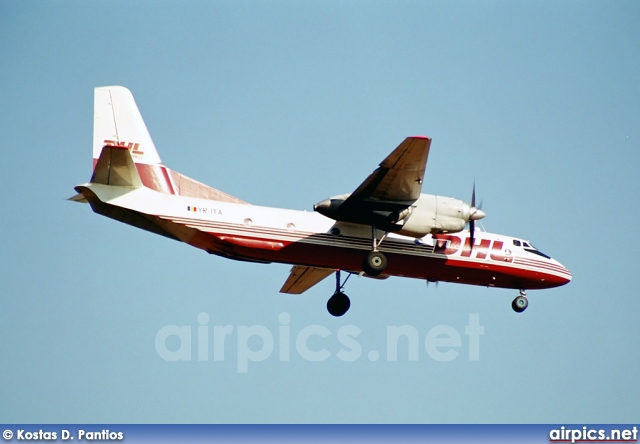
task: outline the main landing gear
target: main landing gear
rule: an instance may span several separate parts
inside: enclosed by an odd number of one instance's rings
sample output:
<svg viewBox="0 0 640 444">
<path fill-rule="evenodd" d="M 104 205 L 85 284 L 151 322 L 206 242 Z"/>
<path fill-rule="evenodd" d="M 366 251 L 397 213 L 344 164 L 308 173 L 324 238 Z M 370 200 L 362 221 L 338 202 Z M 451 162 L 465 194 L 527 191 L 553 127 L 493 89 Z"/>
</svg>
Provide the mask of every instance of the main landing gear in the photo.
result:
<svg viewBox="0 0 640 444">
<path fill-rule="evenodd" d="M 366 274 L 374 277 L 379 275 L 387 268 L 387 260 L 385 255 L 377 249 L 387 235 L 386 232 L 378 242 L 377 238 L 376 227 L 372 225 L 372 236 L 373 250 L 368 254 L 363 263 L 363 269 Z"/>
<path fill-rule="evenodd" d="M 523 289 L 520 290 L 520 295 L 514 299 L 512 303 L 512 307 L 515 312 L 520 313 L 524 311 L 528 306 L 528 301 L 526 297 L 526 291 Z"/>
<path fill-rule="evenodd" d="M 363 270 L 367 275 L 373 277 L 378 276 L 387 268 L 387 260 L 385 255 L 377 249 L 386 236 L 387 232 L 378 240 L 375 226 L 372 226 L 372 239 L 373 249 L 366 257 L 363 262 Z M 350 309 L 350 300 L 346 294 L 342 291 L 348 279 L 352 275 L 350 273 L 341 285 L 340 269 L 336 270 L 336 290 L 327 303 L 327 310 L 332 316 L 339 317 L 344 315 Z"/>
<path fill-rule="evenodd" d="M 342 292 L 343 288 L 351 274 L 346 278 L 343 284 L 340 283 L 341 280 L 340 275 L 340 270 L 336 270 L 336 290 L 327 303 L 327 309 L 330 314 L 335 317 L 339 317 L 344 315 L 348 311 L 350 307 L 350 300 L 346 294 Z"/>
</svg>

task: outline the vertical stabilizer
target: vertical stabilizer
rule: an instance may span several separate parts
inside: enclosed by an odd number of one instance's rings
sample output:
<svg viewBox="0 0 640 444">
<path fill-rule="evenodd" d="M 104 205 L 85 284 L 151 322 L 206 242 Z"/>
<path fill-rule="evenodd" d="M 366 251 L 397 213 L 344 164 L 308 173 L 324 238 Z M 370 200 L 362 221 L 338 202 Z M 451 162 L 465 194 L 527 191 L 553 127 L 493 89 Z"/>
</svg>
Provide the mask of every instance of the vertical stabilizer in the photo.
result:
<svg viewBox="0 0 640 444">
<path fill-rule="evenodd" d="M 107 145 L 125 146 L 129 148 L 135 163 L 139 164 L 156 165 L 161 164 L 161 160 L 132 95 L 129 89 L 119 86 L 96 87 L 94 94 L 94 129 L 93 152 L 94 166 L 99 157 L 103 147 Z"/>
<path fill-rule="evenodd" d="M 135 187 L 142 186 L 163 193 L 236 203 L 246 203 L 241 200 L 190 178 L 170 169 L 163 165 L 131 92 L 127 88 L 120 86 L 95 87 L 94 94 L 93 174 L 92 181 L 103 184 Z M 71 199 L 81 201 L 84 199 L 75 197 Z"/>
</svg>

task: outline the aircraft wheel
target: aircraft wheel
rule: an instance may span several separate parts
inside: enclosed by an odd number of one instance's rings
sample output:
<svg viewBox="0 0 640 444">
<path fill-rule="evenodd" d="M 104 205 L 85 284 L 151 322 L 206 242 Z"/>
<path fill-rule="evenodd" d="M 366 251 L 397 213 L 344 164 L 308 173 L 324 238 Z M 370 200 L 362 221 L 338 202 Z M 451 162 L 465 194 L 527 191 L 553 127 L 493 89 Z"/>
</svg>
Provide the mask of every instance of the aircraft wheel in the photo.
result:
<svg viewBox="0 0 640 444">
<path fill-rule="evenodd" d="M 327 301 L 327 309 L 330 314 L 335 317 L 339 317 L 345 314 L 349 310 L 350 306 L 350 300 L 347 295 L 341 292 L 337 292 Z"/>
<path fill-rule="evenodd" d="M 528 306 L 528 301 L 526 297 L 521 295 L 515 298 L 512 303 L 512 307 L 515 312 L 520 313 L 524 311 Z"/>
<path fill-rule="evenodd" d="M 387 265 L 387 261 L 386 256 L 382 253 L 378 251 L 371 251 L 365 259 L 363 264 L 363 268 L 366 274 L 370 276 L 378 276 L 386 269 Z"/>
</svg>

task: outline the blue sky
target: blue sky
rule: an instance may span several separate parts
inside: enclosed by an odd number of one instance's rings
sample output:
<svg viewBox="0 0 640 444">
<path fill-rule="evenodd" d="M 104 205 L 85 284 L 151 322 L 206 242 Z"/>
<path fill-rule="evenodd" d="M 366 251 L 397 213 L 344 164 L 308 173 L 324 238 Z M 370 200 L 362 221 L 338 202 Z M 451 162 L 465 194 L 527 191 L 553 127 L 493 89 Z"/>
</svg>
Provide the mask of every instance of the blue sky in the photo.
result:
<svg viewBox="0 0 640 444">
<path fill-rule="evenodd" d="M 347 2 L 30 2 L 0 2 L 0 115 L 2 188 L 0 294 L 0 422 L 159 422 L 272 423 L 326 422 L 443 423 L 526 422 L 540 423 L 637 422 L 640 409 L 638 295 L 634 279 L 638 272 L 640 167 L 640 3 L 631 1 Z M 392 278 L 384 281 L 351 278 L 346 288 L 353 305 L 346 317 L 333 319 L 324 308 L 334 286 L 331 278 L 299 297 L 278 294 L 290 267 L 232 262 L 93 214 L 89 207 L 65 201 L 91 174 L 93 87 L 116 84 L 131 89 L 165 165 L 254 204 L 309 210 L 326 197 L 352 191 L 406 135 L 427 134 L 433 141 L 423 191 L 469 200 L 474 179 L 487 216 L 482 223 L 487 230 L 526 238 L 571 269 L 574 281 L 558 289 L 529 292 L 529 309 L 519 316 L 509 306 L 517 292 Z M 276 349 L 265 361 L 249 363 L 247 373 L 238 373 L 239 332 L 258 325 L 274 337 Z M 207 314 L 206 327 L 233 326 L 224 361 L 197 360 L 198 314 Z M 193 332 L 192 361 L 164 361 L 154 345 L 158 331 L 175 324 Z M 433 358 L 423 345 L 430 331 L 443 326 L 460 334 L 459 356 L 445 363 Z M 388 361 L 385 350 L 387 328 L 406 325 L 419 333 L 418 361 L 407 360 L 408 345 L 401 345 L 397 362 Z M 313 363 L 296 352 L 295 337 L 308 326 L 321 326 L 332 334 L 308 340 L 310 349 L 330 351 L 329 359 Z M 358 328 L 362 355 L 351 363 L 338 358 L 340 328 Z M 465 327 L 476 314 L 483 329 L 477 361 L 471 360 Z M 278 354 L 282 328 L 289 327 L 291 356 L 284 362 Z M 256 336 L 247 344 L 253 351 L 261 348 Z M 180 346 L 175 336 L 166 347 Z"/>
</svg>

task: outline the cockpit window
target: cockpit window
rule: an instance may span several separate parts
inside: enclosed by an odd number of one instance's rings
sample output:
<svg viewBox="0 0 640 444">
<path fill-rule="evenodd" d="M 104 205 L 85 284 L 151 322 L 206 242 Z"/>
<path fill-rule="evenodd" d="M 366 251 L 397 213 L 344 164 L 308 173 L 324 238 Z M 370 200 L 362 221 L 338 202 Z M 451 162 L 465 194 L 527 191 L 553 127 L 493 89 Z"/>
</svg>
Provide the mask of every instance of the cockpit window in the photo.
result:
<svg viewBox="0 0 640 444">
<path fill-rule="evenodd" d="M 551 257 L 541 252 L 536 248 L 526 241 L 516 240 L 518 239 L 513 239 L 513 242 L 514 246 L 521 247 L 526 251 L 543 257 L 549 259 L 551 259 Z"/>
<path fill-rule="evenodd" d="M 551 257 L 543 253 L 533 246 L 526 242 L 524 242 L 524 250 L 531 253 L 541 256 L 547 259 L 551 259 Z"/>
</svg>

